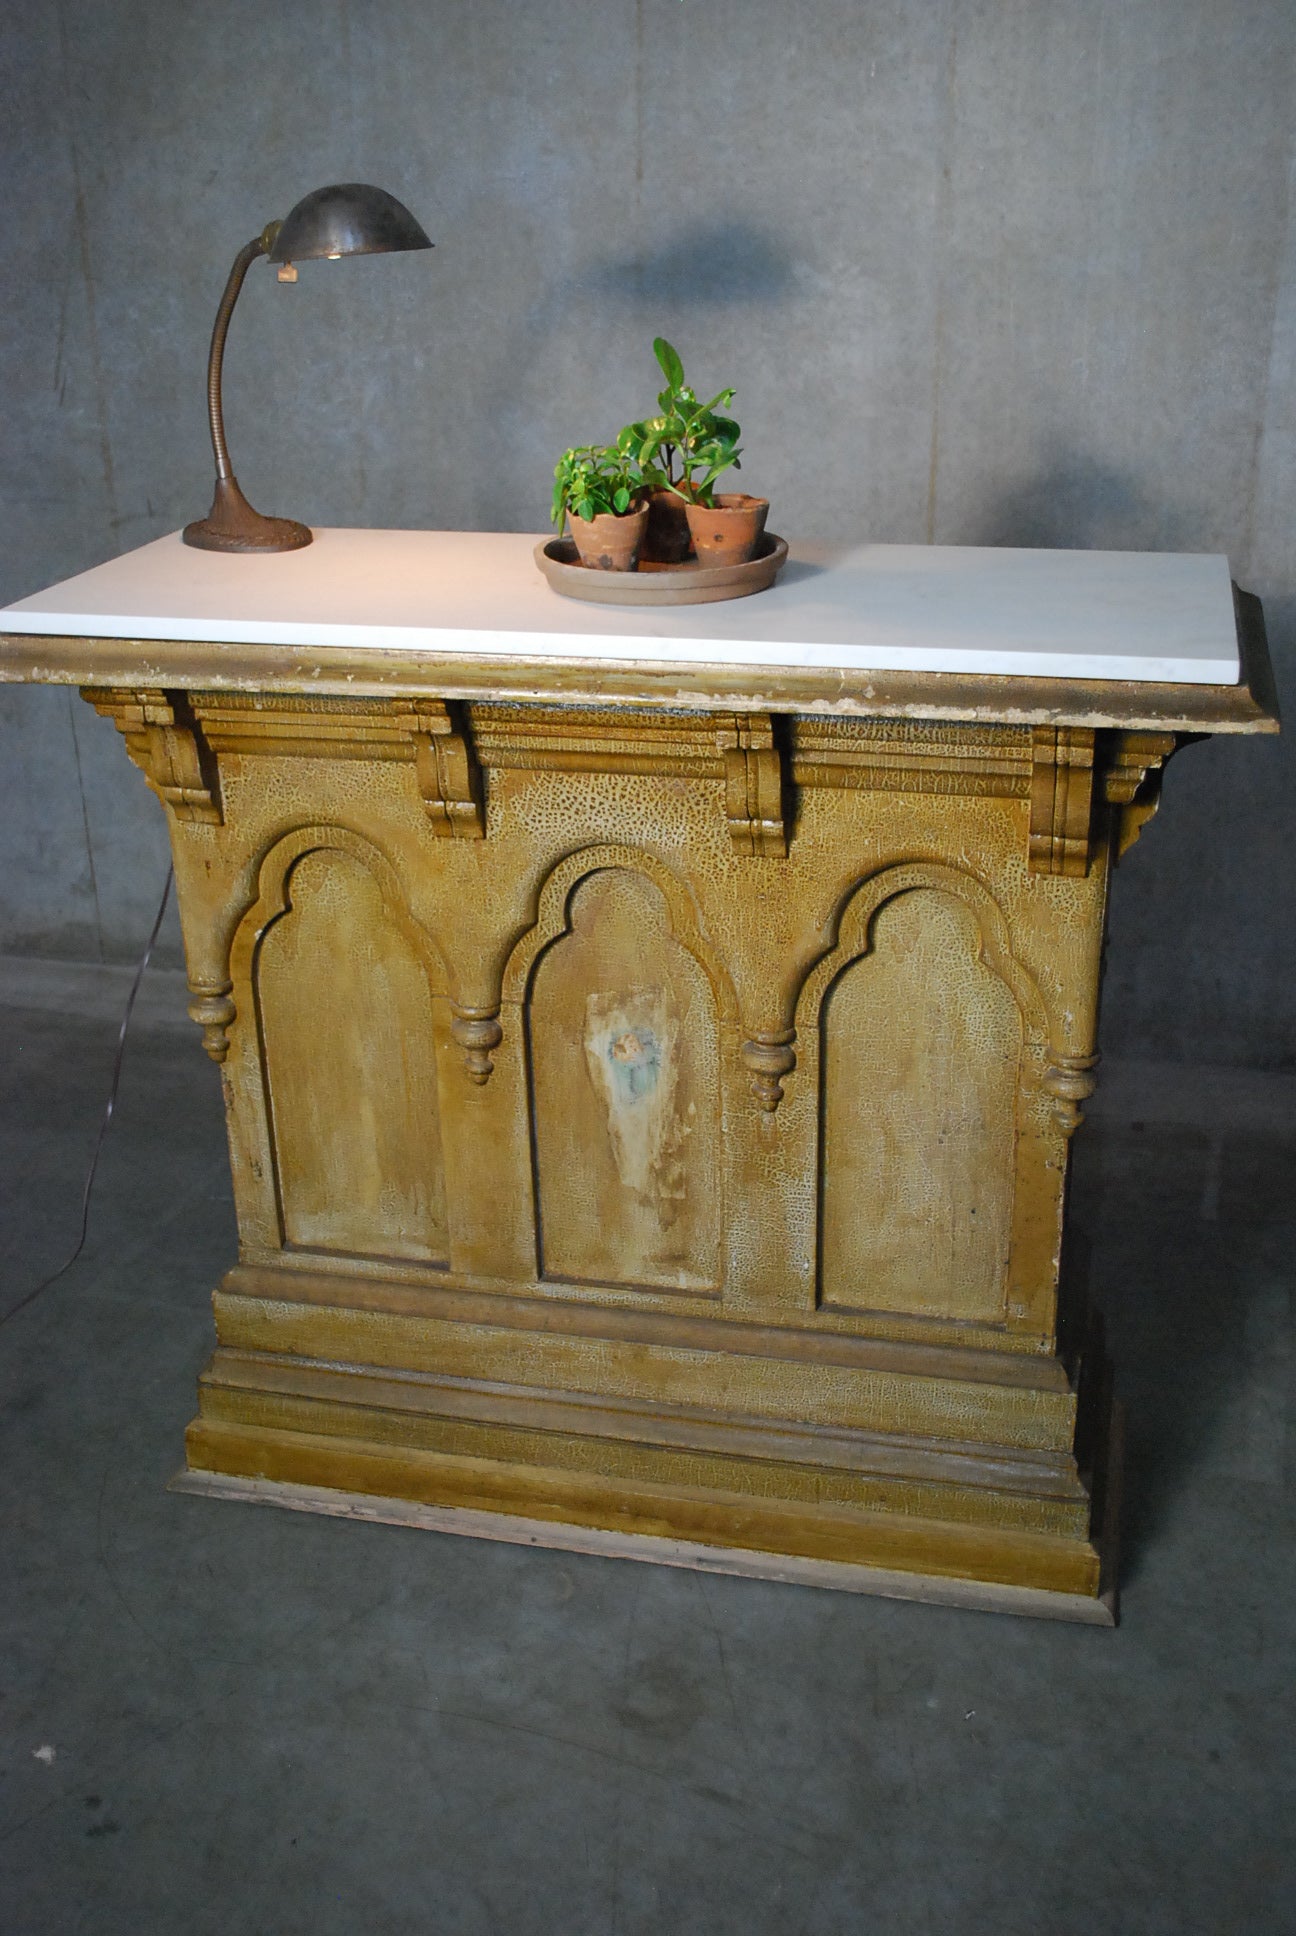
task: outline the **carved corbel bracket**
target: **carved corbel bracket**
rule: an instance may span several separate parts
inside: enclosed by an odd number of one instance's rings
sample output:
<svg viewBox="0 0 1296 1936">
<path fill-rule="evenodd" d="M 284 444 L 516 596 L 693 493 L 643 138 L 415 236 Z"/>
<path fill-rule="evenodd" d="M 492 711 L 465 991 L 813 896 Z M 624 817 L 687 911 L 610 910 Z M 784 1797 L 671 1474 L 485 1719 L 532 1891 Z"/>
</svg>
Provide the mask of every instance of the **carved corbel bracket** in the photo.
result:
<svg viewBox="0 0 1296 1936">
<path fill-rule="evenodd" d="M 1120 732 L 1113 735 L 1111 756 L 1104 780 L 1104 797 L 1117 811 L 1115 853 L 1119 860 L 1138 839 L 1144 826 L 1155 814 L 1160 804 L 1161 784 L 1165 765 L 1180 743 L 1174 733 L 1146 732 Z"/>
<path fill-rule="evenodd" d="M 237 1008 L 231 997 L 232 983 L 227 982 L 214 986 L 189 985 L 194 999 L 188 1005 L 189 1018 L 201 1027 L 203 1047 L 212 1060 L 219 1064 L 224 1062 L 228 1053 L 228 1029 L 236 1018 Z"/>
<path fill-rule="evenodd" d="M 151 787 L 179 821 L 222 825 L 223 817 L 217 761 L 184 694 L 153 689 L 84 688 L 83 695 L 101 715 L 111 718 L 125 741 L 129 753 Z"/>
<path fill-rule="evenodd" d="M 1095 1092 L 1097 1084 L 1093 1071 L 1099 1059 L 1098 1055 L 1078 1056 L 1053 1052 L 1042 1080 L 1043 1089 L 1054 1099 L 1054 1114 L 1064 1134 L 1069 1138 L 1084 1119 L 1082 1104 Z"/>
<path fill-rule="evenodd" d="M 740 1053 L 744 1064 L 751 1076 L 750 1089 L 762 1112 L 770 1116 L 776 1111 L 784 1095 L 783 1081 L 796 1067 L 797 1059 L 794 1048 L 796 1032 L 793 1028 L 779 1031 L 755 1031 L 751 1039 L 743 1042 Z"/>
<path fill-rule="evenodd" d="M 775 741 L 772 720 L 767 714 L 736 715 L 716 731 L 716 743 L 724 762 L 727 825 L 734 846 L 740 855 L 760 857 L 785 857 L 787 852 L 784 800 L 784 770 L 782 753 Z"/>
<path fill-rule="evenodd" d="M 503 1030 L 498 1018 L 500 1008 L 465 1008 L 455 1004 L 452 1009 L 451 1034 L 462 1051 L 464 1070 L 468 1080 L 477 1086 L 484 1086 L 493 1072 L 493 1053 L 503 1039 Z"/>
<path fill-rule="evenodd" d="M 1091 728 L 1036 726 L 1033 730 L 1028 863 L 1031 872 L 1077 877 L 1086 875 L 1090 857 L 1095 749 L 1095 734 Z"/>
<path fill-rule="evenodd" d="M 398 713 L 398 724 L 414 738 L 417 782 L 432 829 L 441 836 L 481 840 L 485 833 L 480 770 L 466 732 L 443 700 L 417 699 L 403 703 Z"/>
</svg>

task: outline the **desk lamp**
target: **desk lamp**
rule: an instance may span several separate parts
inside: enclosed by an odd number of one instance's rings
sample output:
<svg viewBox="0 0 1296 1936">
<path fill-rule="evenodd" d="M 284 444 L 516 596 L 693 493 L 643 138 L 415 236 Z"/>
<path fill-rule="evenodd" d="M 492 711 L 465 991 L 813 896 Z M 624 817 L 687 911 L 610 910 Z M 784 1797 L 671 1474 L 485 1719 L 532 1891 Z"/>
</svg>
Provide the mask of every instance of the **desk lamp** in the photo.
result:
<svg viewBox="0 0 1296 1936">
<path fill-rule="evenodd" d="M 182 536 L 188 545 L 216 551 L 273 553 L 298 549 L 312 543 L 311 529 L 295 520 L 263 516 L 246 501 L 232 470 L 224 431 L 221 388 L 223 352 L 230 321 L 247 269 L 262 254 L 278 265 L 280 281 L 296 281 L 296 261 L 433 247 L 418 221 L 402 203 L 382 189 L 357 182 L 319 188 L 298 202 L 283 221 L 272 221 L 236 257 L 220 302 L 212 334 L 208 366 L 208 413 L 216 470 L 215 494 L 210 515 L 186 526 Z"/>
</svg>

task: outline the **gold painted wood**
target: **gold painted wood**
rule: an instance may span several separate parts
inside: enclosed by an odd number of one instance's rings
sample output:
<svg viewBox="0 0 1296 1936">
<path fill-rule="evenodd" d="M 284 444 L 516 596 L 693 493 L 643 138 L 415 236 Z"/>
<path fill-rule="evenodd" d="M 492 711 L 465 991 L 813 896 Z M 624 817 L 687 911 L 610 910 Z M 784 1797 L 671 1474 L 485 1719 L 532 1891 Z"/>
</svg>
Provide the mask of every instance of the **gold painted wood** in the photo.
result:
<svg viewBox="0 0 1296 1936">
<path fill-rule="evenodd" d="M 723 726 L 716 736 L 724 758 L 727 818 L 730 834 L 738 853 L 781 858 L 787 851 L 784 818 L 784 779 L 782 754 L 773 737 L 773 726 L 768 714 L 737 715 L 732 726 Z"/>
<path fill-rule="evenodd" d="M 948 1606 L 1112 1627 L 1117 1622 L 1117 1591 L 1114 1583 L 1099 1594 L 1003 1585 L 993 1581 L 817 1558 L 733 1545 L 680 1540 L 642 1531 L 627 1532 L 492 1511 L 424 1504 L 412 1499 L 274 1479 L 232 1477 L 198 1468 L 184 1468 L 169 1482 L 168 1491 L 342 1518 L 677 1567 L 693 1571 L 774 1581 Z M 1109 1497 L 1107 1515 L 1113 1531 L 1105 1536 L 1103 1577 L 1115 1581 L 1115 1534 L 1117 1502 Z"/>
<path fill-rule="evenodd" d="M 869 949 L 835 979 L 820 1010 L 823 1071 L 820 1292 L 823 1303 L 842 1309 L 880 1309 L 995 1322 L 1003 1313 L 1011 1228 L 1016 1088 L 1021 1057 L 1022 1019 L 1009 987 L 983 960 L 975 916 L 952 895 L 929 891 L 903 893 L 883 905 L 874 917 Z"/>
<path fill-rule="evenodd" d="M 279 883 L 276 906 L 263 913 L 250 978 L 276 1157 L 280 1219 L 285 1245 L 315 1252 L 369 1253 L 446 1264 L 448 1249 L 431 993 L 419 936 L 384 902 L 381 886 L 357 856 L 317 848 L 303 854 Z M 310 1067 L 310 1084 L 300 1082 L 302 1067 Z"/>
<path fill-rule="evenodd" d="M 148 689 L 107 690 L 94 693 L 91 702 L 100 714 L 111 718 L 128 745 L 129 752 L 157 795 L 179 820 L 221 824 L 222 814 L 217 766 L 210 746 L 195 719 L 183 693 Z"/>
<path fill-rule="evenodd" d="M 1031 868 L 1048 874 L 1081 875 L 1087 872 L 1090 856 L 1095 735 L 1090 728 L 1035 726 L 1032 736 L 1033 756 L 1029 842 L 1028 850 Z"/>
<path fill-rule="evenodd" d="M 1188 735 L 1273 730 L 1258 607 L 1240 598 L 1247 683 L 1235 689 L 1050 686 L 1040 681 L 427 661 L 403 655 L 41 639 L 0 641 L 0 677 L 79 678 L 168 809 L 195 1023 L 223 1074 L 240 1257 L 215 1294 L 217 1341 L 187 1445 L 194 1485 L 278 1488 L 283 1502 L 374 1500 L 373 1515 L 538 1539 L 748 1571 L 1096 1619 L 1109 1618 L 1116 1469 L 1102 1337 L 1062 1271 L 1068 1147 L 1094 1086 L 1100 966 L 1110 866 L 1154 812 L 1163 764 Z"/>
</svg>

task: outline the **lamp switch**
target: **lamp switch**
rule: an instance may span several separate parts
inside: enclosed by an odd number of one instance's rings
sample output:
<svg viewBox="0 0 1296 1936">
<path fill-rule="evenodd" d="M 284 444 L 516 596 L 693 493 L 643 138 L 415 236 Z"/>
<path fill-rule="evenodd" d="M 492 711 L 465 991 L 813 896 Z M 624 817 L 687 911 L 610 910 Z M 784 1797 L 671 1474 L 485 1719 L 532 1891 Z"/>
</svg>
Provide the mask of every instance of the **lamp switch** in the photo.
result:
<svg viewBox="0 0 1296 1936">
<path fill-rule="evenodd" d="M 295 283 L 298 278 L 297 267 L 290 262 L 285 262 L 278 267 L 277 278 L 280 283 Z"/>
</svg>

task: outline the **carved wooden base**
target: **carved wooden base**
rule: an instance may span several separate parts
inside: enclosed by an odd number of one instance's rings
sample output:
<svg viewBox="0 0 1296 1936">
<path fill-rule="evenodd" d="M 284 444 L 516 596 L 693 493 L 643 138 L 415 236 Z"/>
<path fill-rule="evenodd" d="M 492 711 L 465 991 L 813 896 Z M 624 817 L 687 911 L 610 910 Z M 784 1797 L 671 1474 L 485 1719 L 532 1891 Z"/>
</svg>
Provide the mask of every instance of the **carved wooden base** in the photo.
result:
<svg viewBox="0 0 1296 1936">
<path fill-rule="evenodd" d="M 230 1477 L 220 1473 L 184 1468 L 169 1482 L 168 1491 L 335 1517 L 609 1558 L 627 1559 L 700 1571 L 986 1611 L 1008 1613 L 1110 1627 L 1117 1624 L 1116 1590 L 1104 1591 L 1099 1598 L 884 1568 L 688 1542 L 644 1533 L 628 1534 L 501 1513 L 423 1505 L 414 1501 L 268 1479 Z"/>
<path fill-rule="evenodd" d="M 1096 1078 L 1098 1008 L 1110 869 L 1155 813 L 1164 765 L 1187 738 L 1277 730 L 1258 602 L 1238 595 L 1243 683 L 1227 687 L 682 662 L 562 658 L 521 630 L 509 652 L 384 646 L 46 637 L 0 640 L 0 677 L 75 680 L 116 729 L 168 817 L 194 1022 L 224 1093 L 240 1262 L 216 1293 L 217 1346 L 188 1438 L 190 1489 L 726 1570 L 1093 1620 L 1112 1618 L 1116 1455 L 1106 1362 L 1064 1258 L 1067 1163 Z"/>
<path fill-rule="evenodd" d="M 548 1526 L 553 1539 L 662 1557 L 661 1546 L 745 1571 L 1109 1618 L 1111 1513 L 1103 1502 L 1110 1408 L 1100 1343 L 1076 1349 L 1084 1317 L 1061 1274 L 1068 1149 L 1095 1083 L 1097 1009 L 1109 866 L 1151 814 L 1174 731 L 1024 718 L 1015 692 L 1004 718 L 885 716 L 767 709 L 764 679 L 738 708 L 645 690 L 617 705 L 572 698 L 559 671 L 544 697 L 431 691 L 416 672 L 397 691 L 135 683 L 92 690 L 168 810 L 195 1023 L 222 1075 L 242 1262 L 215 1295 L 218 1343 L 188 1440 L 190 1469 L 229 1482 L 327 1489 L 427 1512 Z"/>
<path fill-rule="evenodd" d="M 1099 1345 L 1073 1388 L 1055 1360 L 904 1347 L 755 1327 L 743 1340 L 715 1321 L 648 1320 L 593 1306 L 565 1306 L 545 1319 L 533 1300 L 276 1270 L 235 1269 L 215 1294 L 220 1346 L 200 1381 L 200 1413 L 187 1432 L 188 1490 L 212 1490 L 284 1503 L 364 1517 L 356 1498 L 377 1501 L 367 1515 L 447 1530 L 916 1598 L 1114 1624 L 1115 1501 L 1111 1396 Z"/>
</svg>

